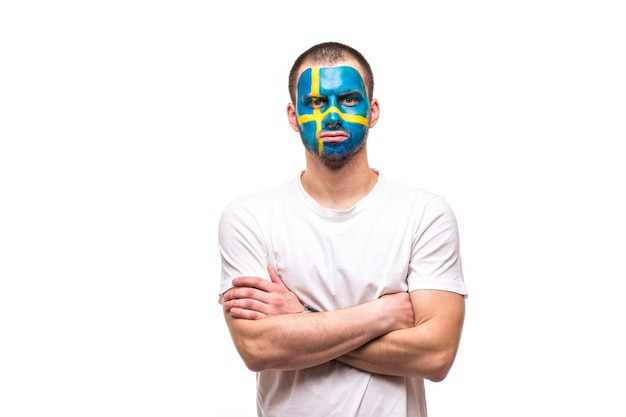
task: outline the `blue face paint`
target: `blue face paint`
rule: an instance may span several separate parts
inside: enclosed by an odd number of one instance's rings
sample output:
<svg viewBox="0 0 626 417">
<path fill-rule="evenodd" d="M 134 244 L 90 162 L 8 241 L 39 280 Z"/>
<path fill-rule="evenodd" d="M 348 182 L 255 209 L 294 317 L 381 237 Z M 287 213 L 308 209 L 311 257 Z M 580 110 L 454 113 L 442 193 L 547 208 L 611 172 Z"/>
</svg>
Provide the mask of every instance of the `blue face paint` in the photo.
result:
<svg viewBox="0 0 626 417">
<path fill-rule="evenodd" d="M 362 148 L 367 136 L 371 108 L 365 84 L 356 68 L 345 66 L 326 68 L 309 68 L 302 73 L 298 82 L 296 110 L 302 141 L 307 149 L 326 161 L 342 161 Z"/>
</svg>

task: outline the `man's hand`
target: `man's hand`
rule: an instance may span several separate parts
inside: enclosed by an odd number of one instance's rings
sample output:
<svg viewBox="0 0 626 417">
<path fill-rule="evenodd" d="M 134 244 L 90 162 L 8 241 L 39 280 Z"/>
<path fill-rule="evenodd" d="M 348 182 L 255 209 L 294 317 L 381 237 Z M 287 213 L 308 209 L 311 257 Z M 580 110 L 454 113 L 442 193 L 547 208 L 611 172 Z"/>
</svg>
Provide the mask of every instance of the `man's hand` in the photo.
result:
<svg viewBox="0 0 626 417">
<path fill-rule="evenodd" d="M 415 326 L 415 316 L 409 293 L 405 292 L 400 292 L 398 293 L 387 294 L 380 297 L 379 301 L 383 301 L 388 305 L 392 312 L 392 316 L 397 320 L 396 330 L 410 328 Z"/>
<path fill-rule="evenodd" d="M 270 315 L 274 315 L 299 312 L 304 309 L 304 305 L 299 301 L 298 297 L 287 288 L 272 266 L 267 267 L 271 280 L 271 282 L 263 278 L 246 276 L 235 278 L 232 282 L 234 286 L 223 295 L 223 308 L 231 313 L 232 317 L 255 320 L 264 318 Z"/>
</svg>

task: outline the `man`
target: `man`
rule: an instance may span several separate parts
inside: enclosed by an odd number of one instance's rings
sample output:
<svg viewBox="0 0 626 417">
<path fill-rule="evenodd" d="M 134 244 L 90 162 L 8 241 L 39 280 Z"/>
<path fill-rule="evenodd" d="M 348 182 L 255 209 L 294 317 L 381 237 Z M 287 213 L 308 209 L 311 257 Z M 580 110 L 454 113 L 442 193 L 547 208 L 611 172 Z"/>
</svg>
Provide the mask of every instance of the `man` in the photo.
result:
<svg viewBox="0 0 626 417">
<path fill-rule="evenodd" d="M 257 415 L 267 417 L 313 416 L 318 417 L 404 417 L 427 416 L 423 379 L 442 381 L 449 372 L 458 349 L 464 320 L 466 291 L 462 272 L 457 224 L 453 212 L 442 197 L 392 180 L 369 166 L 367 154 L 367 134 L 379 119 L 379 103 L 373 96 L 374 81 L 370 65 L 358 51 L 339 43 L 329 42 L 313 46 L 295 61 L 289 77 L 290 102 L 287 108 L 288 122 L 300 136 L 305 148 L 306 169 L 282 186 L 236 199 L 224 210 L 219 227 L 219 240 L 222 262 L 220 298 L 233 343 L 249 370 L 257 372 Z"/>
</svg>

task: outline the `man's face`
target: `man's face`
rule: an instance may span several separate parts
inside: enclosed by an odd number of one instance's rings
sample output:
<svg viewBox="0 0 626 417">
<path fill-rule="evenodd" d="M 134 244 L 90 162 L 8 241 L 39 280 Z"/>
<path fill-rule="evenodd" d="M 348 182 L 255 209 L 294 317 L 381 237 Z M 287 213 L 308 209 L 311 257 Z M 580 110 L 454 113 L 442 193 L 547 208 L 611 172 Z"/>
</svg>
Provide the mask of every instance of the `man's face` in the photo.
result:
<svg viewBox="0 0 626 417">
<path fill-rule="evenodd" d="M 349 66 L 340 66 L 336 67 L 315 67 L 306 69 L 301 75 L 298 82 L 297 93 L 296 114 L 302 140 L 307 149 L 318 156 L 327 166 L 337 168 L 363 147 L 367 136 L 371 108 L 364 81 L 357 69 Z"/>
</svg>

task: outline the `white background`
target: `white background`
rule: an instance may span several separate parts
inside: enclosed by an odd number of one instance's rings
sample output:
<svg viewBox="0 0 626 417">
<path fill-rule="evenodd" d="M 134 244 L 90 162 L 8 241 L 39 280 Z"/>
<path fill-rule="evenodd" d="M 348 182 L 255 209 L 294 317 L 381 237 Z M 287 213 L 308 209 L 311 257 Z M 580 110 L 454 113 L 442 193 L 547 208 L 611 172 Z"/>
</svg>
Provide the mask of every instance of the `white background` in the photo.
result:
<svg viewBox="0 0 626 417">
<path fill-rule="evenodd" d="M 458 217 L 469 297 L 463 339 L 455 365 L 445 382 L 426 385 L 432 417 L 465 416 L 624 416 L 624 303 L 625 257 L 624 144 L 626 137 L 626 16 L 618 1 L 443 1 L 433 2 L 149 1 L 128 0 L 101 2 L 61 1 L 13 1 L 0 5 L 0 416 L 177 416 L 254 417 L 254 377 L 236 355 L 216 302 L 219 273 L 216 227 L 221 210 L 235 196 L 272 186 L 292 177 L 303 165 L 302 144 L 286 122 L 287 74 L 295 57 L 314 43 L 330 40 L 344 41 L 363 52 L 374 68 L 382 119 L 370 133 L 370 163 L 385 174 L 446 196 Z"/>
</svg>

